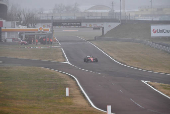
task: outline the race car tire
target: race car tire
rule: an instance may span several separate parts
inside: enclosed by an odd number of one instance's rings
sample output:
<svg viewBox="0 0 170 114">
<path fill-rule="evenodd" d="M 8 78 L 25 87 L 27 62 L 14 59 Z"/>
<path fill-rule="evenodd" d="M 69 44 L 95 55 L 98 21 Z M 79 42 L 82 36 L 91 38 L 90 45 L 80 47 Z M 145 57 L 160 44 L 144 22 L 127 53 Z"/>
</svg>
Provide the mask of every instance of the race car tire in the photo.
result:
<svg viewBox="0 0 170 114">
<path fill-rule="evenodd" d="M 84 58 L 84 62 L 87 62 L 87 60 L 88 59 Z"/>
<path fill-rule="evenodd" d="M 99 59 L 95 58 L 95 61 L 98 62 L 98 60 Z"/>
</svg>

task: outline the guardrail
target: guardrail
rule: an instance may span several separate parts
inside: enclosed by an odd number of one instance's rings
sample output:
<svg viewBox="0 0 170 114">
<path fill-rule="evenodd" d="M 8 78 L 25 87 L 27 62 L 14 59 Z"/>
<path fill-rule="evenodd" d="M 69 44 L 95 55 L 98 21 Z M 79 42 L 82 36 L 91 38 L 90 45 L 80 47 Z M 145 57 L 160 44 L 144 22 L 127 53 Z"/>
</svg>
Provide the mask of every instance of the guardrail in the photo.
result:
<svg viewBox="0 0 170 114">
<path fill-rule="evenodd" d="M 144 44 L 154 48 L 157 49 L 170 53 L 170 47 L 164 46 L 153 42 L 144 40 L 143 43 Z"/>
</svg>

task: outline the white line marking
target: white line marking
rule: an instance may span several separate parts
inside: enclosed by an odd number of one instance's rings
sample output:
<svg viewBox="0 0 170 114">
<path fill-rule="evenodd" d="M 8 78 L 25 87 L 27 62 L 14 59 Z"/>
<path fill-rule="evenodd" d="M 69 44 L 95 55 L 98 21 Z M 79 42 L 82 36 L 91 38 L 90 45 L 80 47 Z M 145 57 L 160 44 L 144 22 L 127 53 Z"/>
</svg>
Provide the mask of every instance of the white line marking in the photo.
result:
<svg viewBox="0 0 170 114">
<path fill-rule="evenodd" d="M 141 80 L 141 81 L 154 90 L 161 94 L 169 99 L 170 99 L 170 97 L 159 91 L 147 83 L 148 82 L 150 81 L 145 81 Z"/>
<path fill-rule="evenodd" d="M 70 63 L 65 53 L 63 48 L 61 48 L 63 53 L 66 60 L 66 62 Z"/>
<path fill-rule="evenodd" d="M 59 45 L 61 45 L 59 41 L 57 40 L 59 39 L 56 39 Z"/>
<path fill-rule="evenodd" d="M 60 63 L 64 63 L 68 64 L 70 62 L 62 62 Z"/>
<path fill-rule="evenodd" d="M 144 109 L 144 107 L 143 107 L 137 103 L 132 99 L 130 99 L 131 101 L 140 107 Z"/>
<path fill-rule="evenodd" d="M 122 92 L 123 93 L 121 89 L 120 92 Z"/>
</svg>

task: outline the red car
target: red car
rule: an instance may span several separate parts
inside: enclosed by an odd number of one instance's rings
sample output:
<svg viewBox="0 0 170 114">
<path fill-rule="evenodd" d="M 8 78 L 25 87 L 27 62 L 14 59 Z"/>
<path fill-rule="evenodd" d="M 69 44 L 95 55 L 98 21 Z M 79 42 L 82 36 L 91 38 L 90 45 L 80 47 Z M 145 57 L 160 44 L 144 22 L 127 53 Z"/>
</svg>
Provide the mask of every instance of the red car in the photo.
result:
<svg viewBox="0 0 170 114">
<path fill-rule="evenodd" d="M 98 62 L 98 59 L 93 57 L 94 56 L 88 56 L 84 58 L 84 62 L 87 62 L 85 63 L 90 62 Z"/>
<path fill-rule="evenodd" d="M 20 44 L 23 45 L 28 45 L 28 42 L 27 41 L 23 41 L 21 40 Z"/>
</svg>

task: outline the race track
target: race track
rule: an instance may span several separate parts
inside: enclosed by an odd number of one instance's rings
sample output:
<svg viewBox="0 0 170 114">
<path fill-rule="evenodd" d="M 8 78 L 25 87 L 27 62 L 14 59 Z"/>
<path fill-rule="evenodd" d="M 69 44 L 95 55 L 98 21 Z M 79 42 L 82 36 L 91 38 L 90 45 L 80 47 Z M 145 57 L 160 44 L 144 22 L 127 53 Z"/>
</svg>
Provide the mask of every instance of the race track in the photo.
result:
<svg viewBox="0 0 170 114">
<path fill-rule="evenodd" d="M 57 37 L 71 65 L 66 63 L 57 63 L 48 61 L 32 60 L 23 60 L 12 58 L 0 57 L 0 61 L 2 61 L 4 65 L 12 65 L 31 66 L 44 67 L 56 70 L 60 70 L 66 72 L 75 76 L 78 80 L 90 99 L 96 107 L 106 111 L 108 105 L 112 105 L 112 113 L 121 114 L 170 114 L 170 99 L 160 94 L 146 85 L 141 80 L 157 82 L 165 83 L 170 84 L 170 76 L 163 74 L 156 74 L 152 72 L 148 72 L 136 69 L 129 68 L 116 63 L 94 46 L 88 42 L 80 38 L 71 36 L 73 37 Z M 97 63 L 84 63 L 83 60 L 86 55 L 91 55 L 98 58 L 99 62 Z"/>
</svg>

